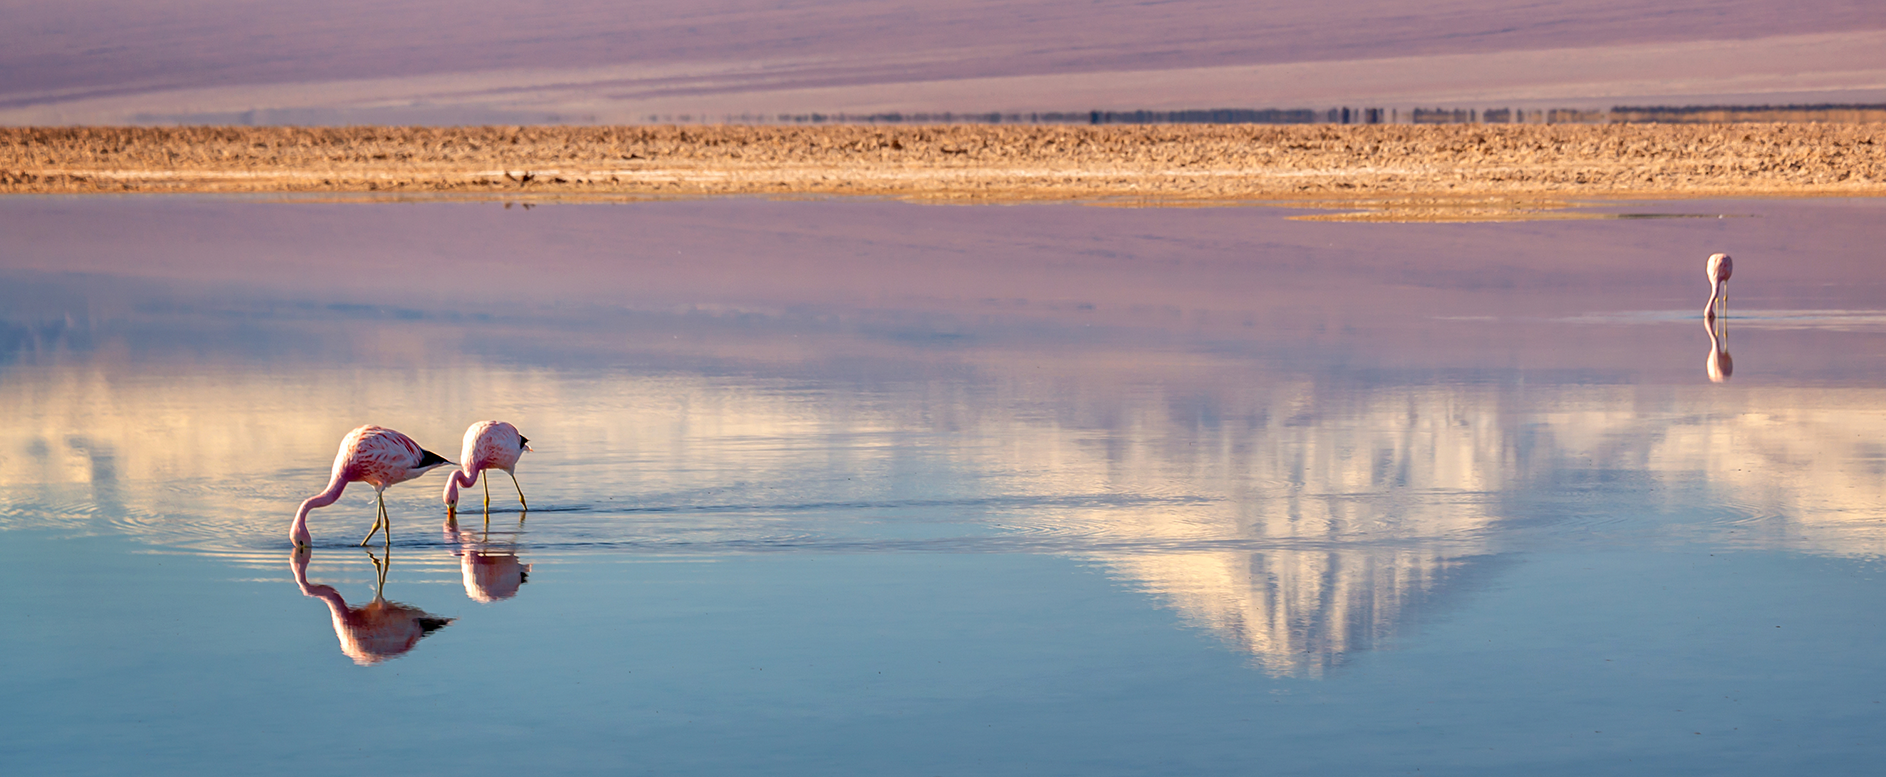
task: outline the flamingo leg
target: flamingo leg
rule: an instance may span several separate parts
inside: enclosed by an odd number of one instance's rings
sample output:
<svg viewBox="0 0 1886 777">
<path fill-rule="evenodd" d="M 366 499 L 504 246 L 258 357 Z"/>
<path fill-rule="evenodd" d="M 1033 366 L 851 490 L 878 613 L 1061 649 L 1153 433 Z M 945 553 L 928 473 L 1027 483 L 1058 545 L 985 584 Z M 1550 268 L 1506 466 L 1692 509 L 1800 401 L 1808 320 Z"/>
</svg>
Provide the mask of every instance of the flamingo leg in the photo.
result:
<svg viewBox="0 0 1886 777">
<path fill-rule="evenodd" d="M 365 547 L 372 537 L 385 526 L 386 532 L 386 541 L 390 546 L 390 524 L 387 519 L 387 512 L 384 506 L 383 492 L 376 492 L 377 507 L 375 524 L 367 536 L 361 541 L 360 546 Z"/>
<path fill-rule="evenodd" d="M 489 531 L 490 508 L 489 499 L 489 479 L 487 470 L 486 476 L 483 480 L 484 490 L 484 521 L 485 531 Z"/>
<path fill-rule="evenodd" d="M 528 510 L 528 505 L 521 491 L 521 487 L 516 479 L 514 474 L 507 472 L 507 473 L 511 478 L 517 491 L 522 508 L 526 511 Z"/>
<path fill-rule="evenodd" d="M 376 508 L 375 520 L 372 527 L 369 532 L 362 540 L 359 544 L 360 547 L 365 547 L 371 539 L 381 529 L 381 514 L 380 509 Z"/>
</svg>

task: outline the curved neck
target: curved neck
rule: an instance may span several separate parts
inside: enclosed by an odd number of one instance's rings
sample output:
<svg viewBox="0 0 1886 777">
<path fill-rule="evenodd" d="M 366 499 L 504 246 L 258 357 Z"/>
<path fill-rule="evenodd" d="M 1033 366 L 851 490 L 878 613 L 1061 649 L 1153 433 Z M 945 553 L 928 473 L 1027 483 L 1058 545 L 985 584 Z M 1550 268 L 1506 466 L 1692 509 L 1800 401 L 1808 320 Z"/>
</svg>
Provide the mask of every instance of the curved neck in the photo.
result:
<svg viewBox="0 0 1886 777">
<path fill-rule="evenodd" d="M 337 468 L 325 490 L 309 498 L 302 503 L 297 511 L 291 533 L 296 534 L 305 533 L 307 514 L 313 509 L 329 506 L 339 499 L 347 483 L 344 474 Z"/>
<path fill-rule="evenodd" d="M 460 488 L 468 488 L 476 484 L 479 476 L 478 471 L 467 472 L 462 469 L 452 472 L 444 489 L 443 496 L 444 504 L 456 506 L 458 499 L 458 492 Z"/>
</svg>

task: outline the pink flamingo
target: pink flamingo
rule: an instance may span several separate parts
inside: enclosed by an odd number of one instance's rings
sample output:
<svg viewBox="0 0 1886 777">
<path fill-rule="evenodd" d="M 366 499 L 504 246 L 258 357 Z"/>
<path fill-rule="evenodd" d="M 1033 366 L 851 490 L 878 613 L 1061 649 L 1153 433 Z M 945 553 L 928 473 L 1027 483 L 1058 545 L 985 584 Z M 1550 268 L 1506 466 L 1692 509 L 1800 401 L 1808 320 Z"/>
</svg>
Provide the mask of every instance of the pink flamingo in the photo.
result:
<svg viewBox="0 0 1886 777">
<path fill-rule="evenodd" d="M 321 599 L 329 608 L 334 628 L 344 653 L 360 665 L 367 666 L 401 655 L 412 649 L 420 639 L 451 623 L 454 619 L 435 616 L 414 607 L 385 600 L 383 591 L 391 554 L 384 565 L 377 557 L 372 557 L 376 570 L 376 589 L 374 599 L 362 607 L 351 607 L 332 586 L 309 584 L 306 571 L 311 551 L 305 548 L 299 548 L 291 554 L 291 568 L 296 583 L 303 595 Z"/>
<path fill-rule="evenodd" d="M 437 454 L 423 449 L 409 437 L 396 431 L 367 424 L 354 430 L 343 438 L 333 466 L 330 482 L 324 491 L 309 498 L 300 505 L 291 528 L 290 537 L 297 548 L 311 547 L 311 537 L 306 525 L 306 516 L 310 510 L 331 505 L 339 498 L 348 482 L 363 481 L 375 487 L 378 508 L 374 527 L 360 544 L 364 546 L 383 526 L 386 530 L 386 542 L 390 547 L 390 523 L 384 503 L 383 492 L 390 485 L 413 479 L 438 466 L 452 463 Z"/>
<path fill-rule="evenodd" d="M 1711 283 L 1711 297 L 1705 311 L 1707 317 L 1714 318 L 1718 296 L 1722 302 L 1722 307 L 1726 314 L 1726 284 L 1732 273 L 1732 258 L 1725 253 L 1716 253 L 1707 258 L 1706 273 Z"/>
<path fill-rule="evenodd" d="M 470 425 L 464 436 L 460 468 L 448 480 L 443 493 L 443 500 L 448 509 L 447 528 L 455 525 L 459 489 L 477 484 L 483 471 L 490 469 L 504 470 L 512 478 L 523 509 L 528 511 L 528 505 L 515 478 L 514 469 L 521 453 L 532 451 L 526 438 L 511 424 L 499 421 L 483 421 Z M 489 487 L 487 478 L 485 485 L 485 506 L 487 525 L 489 520 Z"/>
</svg>

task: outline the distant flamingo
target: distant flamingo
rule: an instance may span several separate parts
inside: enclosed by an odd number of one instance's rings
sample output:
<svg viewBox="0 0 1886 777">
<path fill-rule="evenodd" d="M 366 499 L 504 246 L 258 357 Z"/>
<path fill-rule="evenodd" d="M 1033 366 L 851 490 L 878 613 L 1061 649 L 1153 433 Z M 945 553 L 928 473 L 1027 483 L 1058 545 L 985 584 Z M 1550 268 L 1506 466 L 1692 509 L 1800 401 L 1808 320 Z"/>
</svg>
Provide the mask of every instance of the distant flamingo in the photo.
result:
<svg viewBox="0 0 1886 777">
<path fill-rule="evenodd" d="M 1727 311 L 1726 284 L 1732 273 L 1732 258 L 1724 253 L 1716 253 L 1707 258 L 1706 273 L 1711 283 L 1711 296 L 1705 311 L 1707 317 L 1714 317 L 1719 296 L 1721 298 L 1723 310 Z"/>
<path fill-rule="evenodd" d="M 306 516 L 310 510 L 331 505 L 339 498 L 348 482 L 363 481 L 375 487 L 378 504 L 375 526 L 361 542 L 363 546 L 383 527 L 387 530 L 386 541 L 390 547 L 390 524 L 384 504 L 383 491 L 390 485 L 413 479 L 440 465 L 451 463 L 439 455 L 423 449 L 408 436 L 393 430 L 367 425 L 355 429 L 343 438 L 332 469 L 331 479 L 326 489 L 302 502 L 291 528 L 291 539 L 297 548 L 311 547 L 311 537 L 306 525 Z"/>
<path fill-rule="evenodd" d="M 376 569 L 375 597 L 367 604 L 358 608 L 350 607 L 335 588 L 326 585 L 310 584 L 306 571 L 312 551 L 298 547 L 291 555 L 291 568 L 296 583 L 303 595 L 321 599 L 328 605 L 334 628 L 343 652 L 360 665 L 367 666 L 401 655 L 412 649 L 423 637 L 451 623 L 454 619 L 435 616 L 411 606 L 387 601 L 382 595 L 391 553 L 384 564 L 368 551 Z"/>
<path fill-rule="evenodd" d="M 528 511 L 528 505 L 515 478 L 514 469 L 522 453 L 532 451 L 526 438 L 511 424 L 499 421 L 483 421 L 471 424 L 464 436 L 460 467 L 448 480 L 443 493 L 443 499 L 448 509 L 447 527 L 455 525 L 459 489 L 477 484 L 483 471 L 490 469 L 503 470 L 512 477 L 522 508 Z M 485 510 L 489 521 L 489 488 L 488 479 L 485 485 Z"/>
</svg>

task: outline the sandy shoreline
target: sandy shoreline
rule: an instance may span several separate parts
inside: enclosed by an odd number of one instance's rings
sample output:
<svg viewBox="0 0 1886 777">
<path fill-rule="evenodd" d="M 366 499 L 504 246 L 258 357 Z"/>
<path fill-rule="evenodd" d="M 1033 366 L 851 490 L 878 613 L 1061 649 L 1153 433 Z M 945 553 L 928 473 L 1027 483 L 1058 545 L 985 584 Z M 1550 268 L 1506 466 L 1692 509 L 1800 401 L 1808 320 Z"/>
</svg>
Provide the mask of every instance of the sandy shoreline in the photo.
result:
<svg viewBox="0 0 1886 777">
<path fill-rule="evenodd" d="M 131 128 L 0 128 L 0 193 L 284 193 L 525 199 L 598 199 L 732 195 L 851 195 L 948 202 L 1059 201 L 1179 205 L 1285 203 L 1364 211 L 1345 218 L 1430 220 L 1539 217 L 1578 200 L 1755 196 L 1886 196 L 1886 124 L 1608 124 L 1604 125 L 1060 125 L 587 127 Z"/>
</svg>

